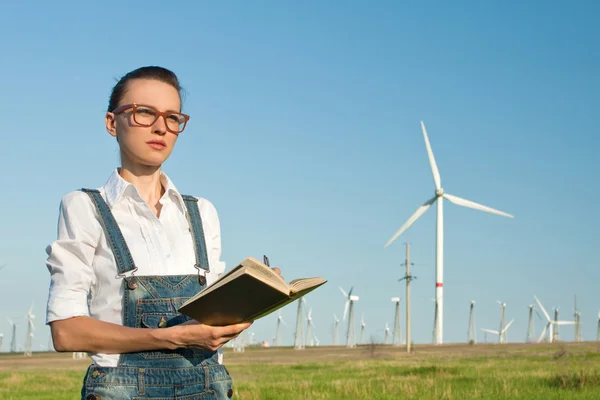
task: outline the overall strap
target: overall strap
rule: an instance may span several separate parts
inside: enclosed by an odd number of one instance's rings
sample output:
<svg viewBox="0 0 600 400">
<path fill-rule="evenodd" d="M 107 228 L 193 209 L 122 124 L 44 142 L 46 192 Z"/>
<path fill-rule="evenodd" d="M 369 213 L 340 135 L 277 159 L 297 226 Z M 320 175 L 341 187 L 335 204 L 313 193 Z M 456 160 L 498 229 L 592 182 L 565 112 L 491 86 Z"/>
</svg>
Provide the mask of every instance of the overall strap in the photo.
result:
<svg viewBox="0 0 600 400">
<path fill-rule="evenodd" d="M 209 266 L 204 233 L 202 222 L 199 211 L 198 204 L 198 200 L 196 197 L 187 195 L 182 195 L 188 214 L 188 219 L 190 226 L 195 247 L 196 261 L 195 267 L 199 270 L 202 269 L 207 273 L 210 271 Z"/>
<path fill-rule="evenodd" d="M 119 227 L 108 205 L 104 200 L 98 190 L 94 189 L 87 189 L 83 188 L 82 191 L 89 195 L 95 205 L 100 217 L 100 221 L 116 261 L 118 276 L 125 277 L 125 273 L 138 271 L 134 263 L 133 259 Z"/>
</svg>

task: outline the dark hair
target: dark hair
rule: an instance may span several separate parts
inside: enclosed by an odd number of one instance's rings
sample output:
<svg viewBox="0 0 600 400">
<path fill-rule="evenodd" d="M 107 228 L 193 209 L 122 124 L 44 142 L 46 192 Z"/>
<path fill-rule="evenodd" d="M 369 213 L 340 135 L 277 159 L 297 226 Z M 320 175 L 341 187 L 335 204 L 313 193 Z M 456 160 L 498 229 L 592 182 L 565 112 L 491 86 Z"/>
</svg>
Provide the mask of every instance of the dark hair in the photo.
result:
<svg viewBox="0 0 600 400">
<path fill-rule="evenodd" d="M 117 84 L 113 88 L 109 99 L 108 110 L 106 111 L 110 112 L 118 107 L 119 103 L 124 95 L 127 89 L 128 82 L 135 79 L 144 79 L 157 80 L 170 85 L 177 90 L 181 101 L 182 99 L 182 92 L 183 90 L 175 73 L 165 68 L 157 66 L 146 66 L 134 70 L 121 77 Z"/>
</svg>

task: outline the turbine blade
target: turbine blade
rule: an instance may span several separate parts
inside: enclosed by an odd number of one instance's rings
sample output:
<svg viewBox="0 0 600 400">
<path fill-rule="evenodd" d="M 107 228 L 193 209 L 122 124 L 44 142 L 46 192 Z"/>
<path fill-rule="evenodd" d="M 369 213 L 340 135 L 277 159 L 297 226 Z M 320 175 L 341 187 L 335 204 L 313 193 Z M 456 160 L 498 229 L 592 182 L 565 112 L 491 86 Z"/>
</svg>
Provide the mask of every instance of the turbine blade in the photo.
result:
<svg viewBox="0 0 600 400">
<path fill-rule="evenodd" d="M 514 321 L 515 320 L 512 320 L 503 328 L 502 333 L 505 333 Z"/>
<path fill-rule="evenodd" d="M 342 292 L 343 296 L 347 298 L 348 296 L 348 295 L 341 286 L 340 288 L 339 286 L 340 291 Z"/>
<path fill-rule="evenodd" d="M 493 330 L 481 328 L 482 331 L 485 332 L 494 334 L 499 335 L 499 332 L 495 330 Z"/>
<path fill-rule="evenodd" d="M 435 196 L 429 200 L 419 207 L 417 210 L 404 224 L 387 242 L 384 247 L 387 247 L 405 231 L 422 215 L 426 212 L 429 207 L 437 200 L 437 196 Z"/>
<path fill-rule="evenodd" d="M 351 301 L 347 300 L 345 303 L 344 313 L 343 320 L 345 321 L 346 316 L 348 311 L 349 303 Z"/>
<path fill-rule="evenodd" d="M 548 323 L 543 330 L 537 341 L 539 344 L 542 341 L 547 331 L 550 324 L 551 323 Z"/>
<path fill-rule="evenodd" d="M 424 137 L 426 147 L 434 181 L 436 189 L 437 190 L 441 188 L 441 181 L 439 171 L 434 157 L 428 137 L 423 121 L 421 121 L 421 125 Z"/>
<path fill-rule="evenodd" d="M 510 218 L 514 218 L 514 216 L 504 212 L 480 204 L 445 193 L 444 193 L 443 197 L 455 204 L 458 205 L 478 210 L 507 217 Z"/>
<path fill-rule="evenodd" d="M 552 320 L 546 310 L 543 306 L 539 300 L 535 295 L 534 297 L 541 309 L 544 315 L 548 321 L 549 322 L 553 321 Z"/>
<path fill-rule="evenodd" d="M 556 325 L 574 325 L 576 324 L 575 321 L 554 321 L 553 323 Z"/>
</svg>

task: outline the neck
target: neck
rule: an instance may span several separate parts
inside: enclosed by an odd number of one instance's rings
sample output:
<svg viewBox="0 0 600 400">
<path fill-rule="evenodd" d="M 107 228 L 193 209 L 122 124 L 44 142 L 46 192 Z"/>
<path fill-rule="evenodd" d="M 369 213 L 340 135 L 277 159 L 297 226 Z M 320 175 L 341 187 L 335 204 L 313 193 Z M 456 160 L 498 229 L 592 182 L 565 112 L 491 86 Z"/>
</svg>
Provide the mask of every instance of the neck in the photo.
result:
<svg viewBox="0 0 600 400">
<path fill-rule="evenodd" d="M 160 175 L 161 171 L 160 166 L 156 167 L 136 165 L 130 164 L 132 163 L 123 162 L 121 167 L 118 170 L 120 176 L 125 180 L 133 184 L 137 189 L 142 198 L 147 202 L 150 207 L 154 210 L 160 206 L 159 201 L 164 192 L 160 179 Z"/>
</svg>

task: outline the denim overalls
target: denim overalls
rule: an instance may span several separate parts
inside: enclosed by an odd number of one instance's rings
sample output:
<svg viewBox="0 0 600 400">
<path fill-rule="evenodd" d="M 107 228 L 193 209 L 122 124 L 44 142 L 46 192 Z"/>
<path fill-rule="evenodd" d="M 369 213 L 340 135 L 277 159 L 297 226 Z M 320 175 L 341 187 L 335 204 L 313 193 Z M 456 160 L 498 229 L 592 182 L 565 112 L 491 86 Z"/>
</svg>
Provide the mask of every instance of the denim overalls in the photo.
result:
<svg viewBox="0 0 600 400">
<path fill-rule="evenodd" d="M 176 350 L 147 351 L 121 354 L 118 367 L 101 367 L 93 364 L 87 370 L 81 394 L 84 400 L 133 399 L 187 400 L 206 399 L 224 399 L 232 397 L 232 381 L 226 367 L 218 363 L 218 353 L 206 350 L 181 348 Z M 191 196 L 182 196 L 188 212 L 188 217 L 195 246 L 197 275 L 141 276 L 135 276 L 136 267 L 120 230 L 109 208 L 97 189 L 82 189 L 93 201 L 100 217 L 100 221 L 116 260 L 118 276 L 122 278 L 123 304 L 123 325 L 135 328 L 164 328 L 179 324 L 190 319 L 176 311 L 186 300 L 205 288 L 206 284 L 205 276 L 209 268 L 203 229 L 196 198 Z"/>
</svg>

